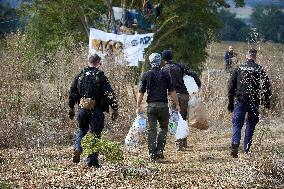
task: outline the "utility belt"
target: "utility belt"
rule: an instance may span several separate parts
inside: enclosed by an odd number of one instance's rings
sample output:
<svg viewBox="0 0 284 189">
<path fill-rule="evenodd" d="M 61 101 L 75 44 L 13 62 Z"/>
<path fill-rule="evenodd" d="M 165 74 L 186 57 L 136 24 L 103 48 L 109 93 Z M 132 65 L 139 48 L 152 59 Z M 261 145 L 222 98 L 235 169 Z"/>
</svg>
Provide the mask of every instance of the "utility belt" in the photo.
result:
<svg viewBox="0 0 284 189">
<path fill-rule="evenodd" d="M 79 107 L 81 108 L 90 110 L 95 108 L 97 103 L 95 102 L 97 101 L 90 99 L 92 98 L 86 98 L 84 97 L 80 99 Z"/>
</svg>

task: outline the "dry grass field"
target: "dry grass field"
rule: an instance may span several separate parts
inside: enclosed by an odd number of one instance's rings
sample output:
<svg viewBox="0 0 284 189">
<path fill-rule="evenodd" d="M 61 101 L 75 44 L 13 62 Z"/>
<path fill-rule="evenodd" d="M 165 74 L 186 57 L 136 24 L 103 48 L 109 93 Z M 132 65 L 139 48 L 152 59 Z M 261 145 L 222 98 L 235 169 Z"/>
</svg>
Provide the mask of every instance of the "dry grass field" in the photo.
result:
<svg viewBox="0 0 284 189">
<path fill-rule="evenodd" d="M 204 64 L 206 68 L 202 75 L 202 88 L 200 96 L 202 100 L 206 105 L 208 113 L 209 129 L 202 131 L 190 128 L 190 135 L 188 139 L 189 147 L 185 152 L 176 152 L 175 147 L 174 136 L 169 135 L 165 152 L 165 159 L 155 163 L 148 162 L 147 147 L 145 140 L 138 149 L 139 153 L 124 153 L 124 161 L 117 163 L 109 163 L 101 156 L 102 168 L 86 168 L 83 162 L 77 165 L 72 163 L 73 142 L 76 125 L 75 121 L 70 121 L 67 116 L 67 106 L 68 90 L 73 77 L 86 63 L 86 54 L 84 49 L 73 51 L 62 50 L 52 60 L 50 64 L 32 59 L 33 55 L 24 55 L 24 49 L 30 48 L 22 43 L 23 39 L 19 36 L 14 36 L 9 39 L 7 51 L 1 51 L 0 58 L 1 65 L 0 78 L 0 188 L 145 188 L 284 188 L 284 108 L 284 91 L 283 84 L 284 58 L 283 45 L 266 43 L 249 44 L 241 43 L 216 43 L 209 46 L 208 51 L 209 56 Z M 244 60 L 244 55 L 248 47 L 256 47 L 259 51 L 258 62 L 265 67 L 270 78 L 273 89 L 272 110 L 268 112 L 261 110 L 261 118 L 256 130 L 252 150 L 248 155 L 241 153 L 238 159 L 230 158 L 231 119 L 232 115 L 227 112 L 226 86 L 229 75 L 223 71 L 223 55 L 228 45 L 233 45 L 241 60 Z M 122 143 L 135 116 L 134 94 L 132 93 L 133 75 L 127 67 L 106 63 L 103 69 L 110 79 L 119 99 L 120 107 L 120 115 L 118 121 L 112 122 L 107 114 L 104 138 Z"/>
</svg>

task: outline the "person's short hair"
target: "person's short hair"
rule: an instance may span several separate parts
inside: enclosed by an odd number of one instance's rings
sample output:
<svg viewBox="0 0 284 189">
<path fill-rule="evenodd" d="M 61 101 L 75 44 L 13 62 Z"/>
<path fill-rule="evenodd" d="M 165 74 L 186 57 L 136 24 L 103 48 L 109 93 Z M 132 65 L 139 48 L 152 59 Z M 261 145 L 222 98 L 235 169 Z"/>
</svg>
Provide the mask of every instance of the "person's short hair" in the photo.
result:
<svg viewBox="0 0 284 189">
<path fill-rule="evenodd" d="M 171 51 L 166 49 L 166 50 L 163 51 L 161 56 L 163 60 L 167 61 L 172 60 L 173 56 L 172 58 L 172 54 Z"/>
<path fill-rule="evenodd" d="M 251 55 L 255 56 L 257 54 L 257 50 L 253 48 L 251 48 L 248 52 L 249 55 Z"/>
<path fill-rule="evenodd" d="M 93 63 L 93 64 L 98 62 L 102 59 L 101 58 L 99 55 L 95 54 L 93 56 L 92 54 L 89 58 L 89 63 Z"/>
</svg>

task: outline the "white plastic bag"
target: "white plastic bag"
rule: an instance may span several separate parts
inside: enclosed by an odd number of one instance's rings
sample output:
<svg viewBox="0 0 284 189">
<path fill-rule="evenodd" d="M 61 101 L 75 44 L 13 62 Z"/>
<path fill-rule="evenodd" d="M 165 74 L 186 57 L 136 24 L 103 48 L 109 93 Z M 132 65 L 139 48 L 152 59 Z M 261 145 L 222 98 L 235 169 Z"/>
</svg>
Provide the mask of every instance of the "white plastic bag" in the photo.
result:
<svg viewBox="0 0 284 189">
<path fill-rule="evenodd" d="M 179 118 L 176 132 L 175 137 L 176 135 L 176 139 L 183 139 L 187 137 L 188 137 L 189 133 L 189 131 L 188 124 L 186 120 L 183 120 L 183 119 L 180 113 L 178 113 Z"/>
<path fill-rule="evenodd" d="M 128 147 L 136 147 L 138 145 L 140 137 L 140 134 L 146 131 L 147 126 L 147 122 L 145 117 L 143 113 L 139 113 L 135 119 L 126 137 L 125 138 L 125 145 Z"/>
<path fill-rule="evenodd" d="M 192 93 L 197 93 L 198 91 L 199 90 L 197 85 L 193 77 L 186 75 L 183 77 L 184 83 L 190 96 Z"/>
<path fill-rule="evenodd" d="M 179 116 L 177 111 L 172 111 L 171 116 L 170 114 L 169 127 L 169 133 L 173 135 L 177 134 L 176 133 L 178 122 Z"/>
<path fill-rule="evenodd" d="M 134 128 L 138 133 L 142 133 L 146 130 L 147 126 L 147 122 L 145 117 L 144 114 L 145 113 L 139 113 L 135 119 L 134 123 L 133 124 L 135 128 Z"/>
<path fill-rule="evenodd" d="M 192 94 L 188 103 L 188 108 L 193 108 L 197 106 L 200 101 L 200 100 L 197 95 L 198 94 Z"/>
</svg>

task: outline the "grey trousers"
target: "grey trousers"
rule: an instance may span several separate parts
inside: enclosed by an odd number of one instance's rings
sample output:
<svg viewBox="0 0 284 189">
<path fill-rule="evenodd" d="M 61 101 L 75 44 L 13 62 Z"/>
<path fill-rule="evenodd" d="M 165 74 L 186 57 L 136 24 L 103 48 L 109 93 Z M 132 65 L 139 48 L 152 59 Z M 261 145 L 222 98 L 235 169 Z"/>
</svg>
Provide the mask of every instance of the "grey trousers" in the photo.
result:
<svg viewBox="0 0 284 189">
<path fill-rule="evenodd" d="M 189 94 L 182 94 L 178 93 L 177 96 L 178 96 L 179 104 L 181 109 L 180 113 L 183 119 L 186 120 L 188 119 L 188 108 Z M 187 138 L 183 138 L 185 139 L 180 139 L 176 141 L 176 144 L 177 150 L 182 150 L 183 147 L 187 147 Z M 170 101 L 170 106 L 171 110 L 176 110 L 174 109 L 176 108 L 174 103 L 171 99 Z"/>
</svg>

